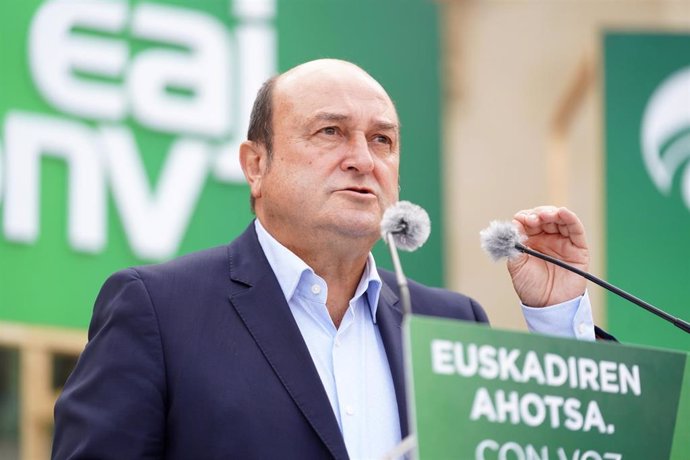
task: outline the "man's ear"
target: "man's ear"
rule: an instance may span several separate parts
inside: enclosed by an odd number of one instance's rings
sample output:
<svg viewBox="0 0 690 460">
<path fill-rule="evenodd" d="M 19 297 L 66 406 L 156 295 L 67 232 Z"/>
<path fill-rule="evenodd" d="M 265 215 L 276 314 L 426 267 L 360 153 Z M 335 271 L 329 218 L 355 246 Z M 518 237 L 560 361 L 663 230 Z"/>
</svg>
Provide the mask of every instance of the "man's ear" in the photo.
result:
<svg viewBox="0 0 690 460">
<path fill-rule="evenodd" d="M 240 146 L 240 163 L 245 177 L 250 187 L 251 196 L 256 199 L 261 196 L 261 187 L 262 179 L 266 172 L 268 163 L 268 153 L 264 145 L 258 143 L 253 141 L 244 141 Z"/>
</svg>

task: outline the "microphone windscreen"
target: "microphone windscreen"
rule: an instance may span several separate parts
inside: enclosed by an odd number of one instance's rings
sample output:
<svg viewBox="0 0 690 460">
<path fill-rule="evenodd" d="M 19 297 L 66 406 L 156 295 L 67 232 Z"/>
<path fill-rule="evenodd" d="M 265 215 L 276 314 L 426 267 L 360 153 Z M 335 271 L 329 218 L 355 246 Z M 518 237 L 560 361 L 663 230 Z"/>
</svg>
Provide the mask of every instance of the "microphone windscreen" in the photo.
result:
<svg viewBox="0 0 690 460">
<path fill-rule="evenodd" d="M 424 245 L 430 234 L 430 220 L 428 214 L 423 208 L 408 201 L 400 201 L 391 206 L 384 212 L 381 223 L 381 234 L 384 241 L 387 241 L 386 235 L 389 233 L 393 235 L 395 246 L 400 249 L 408 251 L 413 251 Z"/>
<path fill-rule="evenodd" d="M 492 221 L 488 227 L 480 232 L 480 239 L 482 249 L 487 252 L 494 261 L 504 258 L 511 258 L 521 254 L 515 247 L 515 245 L 524 241 L 525 237 L 520 234 L 514 225 L 510 222 Z"/>
</svg>

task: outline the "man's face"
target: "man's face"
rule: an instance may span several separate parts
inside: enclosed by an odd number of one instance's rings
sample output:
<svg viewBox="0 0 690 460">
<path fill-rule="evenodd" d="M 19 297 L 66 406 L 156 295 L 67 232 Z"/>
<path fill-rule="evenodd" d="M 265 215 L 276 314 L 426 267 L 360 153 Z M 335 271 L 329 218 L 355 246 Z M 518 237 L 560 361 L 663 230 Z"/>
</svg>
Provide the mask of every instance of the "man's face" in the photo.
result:
<svg viewBox="0 0 690 460">
<path fill-rule="evenodd" d="M 256 213 L 268 226 L 279 226 L 282 236 L 290 240 L 336 234 L 352 238 L 364 238 L 372 245 L 378 239 L 380 219 L 384 210 L 398 200 L 399 123 L 394 107 L 384 90 L 370 77 L 354 66 L 342 64 L 334 68 L 329 66 L 286 74 L 279 80 L 274 92 L 273 126 L 274 130 L 273 161 L 261 181 L 261 194 Z"/>
</svg>

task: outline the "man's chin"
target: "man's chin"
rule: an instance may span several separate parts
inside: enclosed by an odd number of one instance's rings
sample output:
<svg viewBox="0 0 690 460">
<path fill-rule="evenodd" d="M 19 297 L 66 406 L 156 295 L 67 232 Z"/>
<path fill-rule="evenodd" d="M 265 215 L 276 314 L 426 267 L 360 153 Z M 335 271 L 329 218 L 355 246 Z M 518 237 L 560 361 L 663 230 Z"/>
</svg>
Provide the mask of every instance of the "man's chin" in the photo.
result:
<svg viewBox="0 0 690 460">
<path fill-rule="evenodd" d="M 378 216 L 372 216 L 365 219 L 360 216 L 350 218 L 346 213 L 341 216 L 339 216 L 338 221 L 335 223 L 334 230 L 338 233 L 346 237 L 355 238 L 362 238 L 371 240 L 372 246 L 379 237 L 380 219 Z"/>
</svg>

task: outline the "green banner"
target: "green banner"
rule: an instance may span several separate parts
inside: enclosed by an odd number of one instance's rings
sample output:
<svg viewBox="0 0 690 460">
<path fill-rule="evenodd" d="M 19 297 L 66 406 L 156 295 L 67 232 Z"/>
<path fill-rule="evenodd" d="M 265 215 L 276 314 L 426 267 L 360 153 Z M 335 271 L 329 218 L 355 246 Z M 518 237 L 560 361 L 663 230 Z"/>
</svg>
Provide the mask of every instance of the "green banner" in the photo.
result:
<svg viewBox="0 0 690 460">
<path fill-rule="evenodd" d="M 313 58 L 332 57 L 351 60 L 365 68 L 388 89 L 399 111 L 403 129 L 401 172 L 401 197 L 418 203 L 428 209 L 435 227 L 425 250 L 406 256 L 410 275 L 431 284 L 442 284 L 439 160 L 439 53 L 436 5 L 425 0 L 297 0 L 95 0 L 12 0 L 0 2 L 0 236 L 0 320 L 77 327 L 87 326 L 96 293 L 108 274 L 131 265 L 161 261 L 180 254 L 229 242 L 250 223 L 249 194 L 237 161 L 238 145 L 245 138 L 249 111 L 259 85 L 271 75 Z M 374 251 L 381 266 L 389 265 L 384 247 Z"/>
<path fill-rule="evenodd" d="M 503 459 L 613 460 L 690 459 L 690 371 L 685 353 L 626 346 L 618 343 L 585 342 L 525 333 L 499 331 L 464 322 L 416 316 L 406 321 L 410 388 L 419 459 L 457 458 L 482 460 Z"/>
<path fill-rule="evenodd" d="M 690 162 L 690 34 L 626 33 L 606 33 L 604 40 L 606 165 L 606 216 L 607 276 L 610 281 L 678 317 L 690 321 Z M 608 299 L 608 327 L 621 341 L 675 348 L 690 352 L 690 336 L 622 299 L 609 294 Z"/>
</svg>

